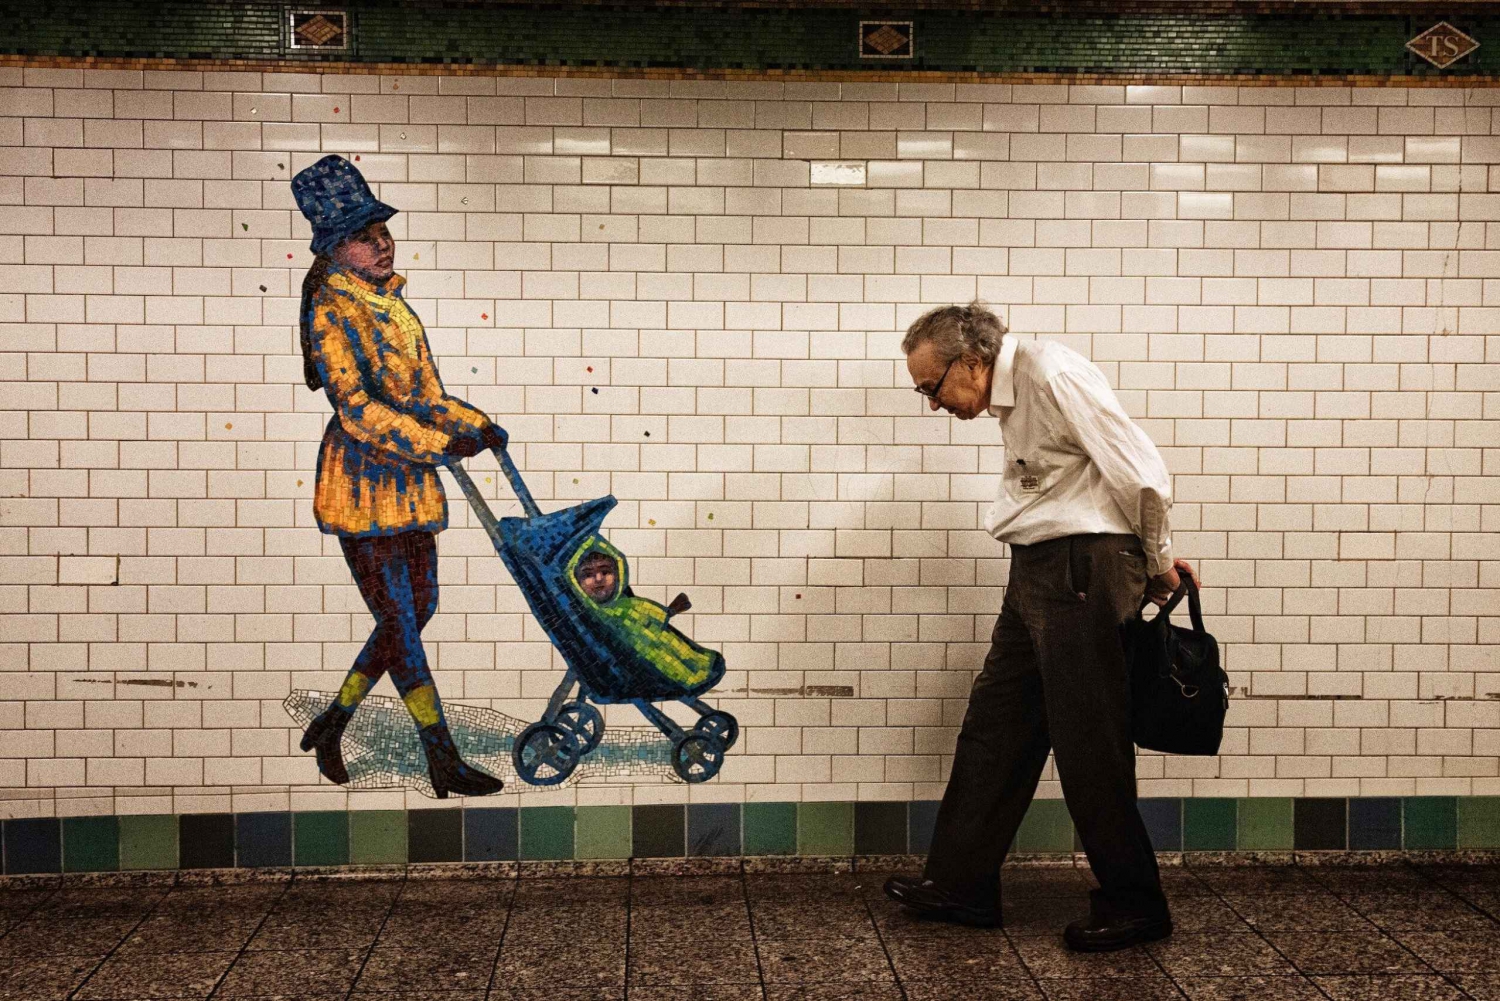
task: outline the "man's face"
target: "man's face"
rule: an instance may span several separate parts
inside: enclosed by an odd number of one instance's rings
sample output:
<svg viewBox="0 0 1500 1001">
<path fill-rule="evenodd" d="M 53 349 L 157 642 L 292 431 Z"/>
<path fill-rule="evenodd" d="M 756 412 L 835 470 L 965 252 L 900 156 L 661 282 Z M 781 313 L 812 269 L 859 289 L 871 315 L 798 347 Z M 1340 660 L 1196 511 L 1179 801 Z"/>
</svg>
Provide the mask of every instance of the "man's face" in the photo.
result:
<svg viewBox="0 0 1500 1001">
<path fill-rule="evenodd" d="M 926 400 L 931 410 L 943 410 L 962 420 L 970 420 L 987 411 L 989 405 L 992 368 L 973 355 L 961 356 L 950 365 L 936 350 L 932 342 L 923 342 L 907 356 L 907 367 L 915 387 L 928 393 L 936 393 Z"/>
<path fill-rule="evenodd" d="M 592 560 L 580 567 L 577 573 L 577 579 L 580 586 L 592 600 L 602 603 L 611 600 L 614 596 L 617 585 L 617 573 L 612 560 Z"/>
<path fill-rule="evenodd" d="M 376 222 L 352 234 L 337 245 L 332 254 L 333 259 L 340 265 L 369 280 L 382 281 L 390 277 L 393 272 L 395 242 L 384 222 Z"/>
</svg>

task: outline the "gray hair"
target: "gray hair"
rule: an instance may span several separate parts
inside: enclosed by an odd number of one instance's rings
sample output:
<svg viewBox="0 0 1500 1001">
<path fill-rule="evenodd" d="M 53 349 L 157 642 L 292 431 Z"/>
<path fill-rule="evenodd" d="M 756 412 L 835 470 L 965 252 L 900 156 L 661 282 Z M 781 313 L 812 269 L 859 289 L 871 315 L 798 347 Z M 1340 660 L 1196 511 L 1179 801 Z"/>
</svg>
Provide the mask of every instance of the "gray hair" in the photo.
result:
<svg viewBox="0 0 1500 1001">
<path fill-rule="evenodd" d="M 967 306 L 945 306 L 928 311 L 911 324 L 901 344 L 903 353 L 909 354 L 924 343 L 932 343 L 942 362 L 948 362 L 971 353 L 986 364 L 993 363 L 999 352 L 1003 335 L 1009 332 L 1006 324 L 981 301 L 975 300 Z"/>
</svg>

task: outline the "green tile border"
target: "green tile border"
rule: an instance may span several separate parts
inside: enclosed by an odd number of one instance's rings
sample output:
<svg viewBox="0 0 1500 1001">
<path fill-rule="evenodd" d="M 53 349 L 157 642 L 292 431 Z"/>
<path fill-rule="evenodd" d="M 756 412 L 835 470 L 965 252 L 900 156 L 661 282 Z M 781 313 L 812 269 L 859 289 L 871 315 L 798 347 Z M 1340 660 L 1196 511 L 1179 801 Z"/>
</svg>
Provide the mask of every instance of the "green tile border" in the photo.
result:
<svg viewBox="0 0 1500 1001">
<path fill-rule="evenodd" d="M 653 859 L 685 857 L 672 850 L 694 855 L 688 805 L 491 808 L 481 804 L 463 808 L 462 831 L 495 813 L 513 816 L 521 861 L 626 860 L 638 850 Z M 730 857 L 851 857 L 858 853 L 900 854 L 926 845 L 897 822 L 933 805 L 892 801 L 729 804 L 739 832 L 721 832 L 718 841 L 739 848 Z M 27 845 L 25 858 L 6 858 L 7 873 L 82 873 L 178 869 L 183 831 L 198 828 L 175 815 L 63 817 L 38 837 L 38 820 L 5 820 L 5 844 Z M 412 813 L 405 810 L 282 812 L 283 824 L 237 823 L 237 864 L 312 867 L 408 864 Z M 1163 798 L 1149 801 L 1161 844 L 1176 845 L 1173 809 L 1178 810 L 1184 852 L 1294 852 L 1298 810 L 1326 810 L 1340 800 L 1277 798 Z M 1500 796 L 1374 797 L 1342 803 L 1387 803 L 1381 810 L 1346 808 L 1350 843 L 1390 842 L 1392 806 L 1400 805 L 1402 851 L 1500 850 Z M 1011 850 L 1027 854 L 1069 854 L 1078 850 L 1074 826 L 1063 800 L 1036 800 L 1030 805 Z M 483 839 L 471 847 L 463 833 L 464 855 L 470 863 L 493 860 L 494 848 Z M 1381 829 L 1364 828 L 1365 838 L 1356 837 L 1356 825 L 1377 823 Z M 271 814 L 245 814 L 236 819 L 264 819 Z M 446 854 L 460 851 L 457 838 Z M 291 857 L 286 859 L 289 822 Z"/>
</svg>

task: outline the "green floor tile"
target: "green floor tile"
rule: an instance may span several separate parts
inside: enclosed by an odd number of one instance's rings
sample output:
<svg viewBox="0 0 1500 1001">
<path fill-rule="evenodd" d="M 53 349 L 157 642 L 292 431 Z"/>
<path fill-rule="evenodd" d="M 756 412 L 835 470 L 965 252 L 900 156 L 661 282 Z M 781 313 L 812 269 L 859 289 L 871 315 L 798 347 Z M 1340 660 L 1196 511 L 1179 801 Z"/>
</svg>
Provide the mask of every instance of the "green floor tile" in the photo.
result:
<svg viewBox="0 0 1500 1001">
<path fill-rule="evenodd" d="M 854 850 L 854 804 L 845 802 L 805 802 L 797 805 L 797 852 L 802 855 L 823 856 L 841 856 L 852 855 Z"/>
<path fill-rule="evenodd" d="M 177 836 L 178 821 L 175 815 L 144 815 L 119 817 L 119 869 L 126 870 L 176 869 L 179 861 Z"/>
<path fill-rule="evenodd" d="M 1291 798 L 1251 798 L 1238 801 L 1237 828 L 1237 846 L 1239 850 L 1276 851 L 1289 851 L 1293 849 L 1294 841 L 1293 802 Z"/>
<path fill-rule="evenodd" d="M 1408 850 L 1425 850 L 1452 849 L 1458 846 L 1457 797 L 1409 797 L 1403 799 L 1403 847 Z"/>
<path fill-rule="evenodd" d="M 1465 849 L 1487 849 L 1500 848 L 1500 796 L 1483 796 L 1479 797 L 1466 797 L 1458 800 L 1458 847 Z"/>
<path fill-rule="evenodd" d="M 547 860 L 570 859 L 575 858 L 575 820 L 573 807 L 523 807 L 520 811 L 520 857 L 524 860 Z"/>
<path fill-rule="evenodd" d="M 1184 851 L 1233 851 L 1236 847 L 1236 820 L 1237 800 L 1225 798 L 1185 799 L 1184 804 Z"/>
<path fill-rule="evenodd" d="M 65 818 L 62 820 L 63 866 L 65 872 L 96 872 L 115 871 L 120 868 L 119 821 L 115 816 Z"/>
<path fill-rule="evenodd" d="M 746 855 L 784 855 L 795 854 L 797 850 L 797 805 L 793 803 L 746 803 L 743 812 L 743 835 L 744 851 Z"/>
<path fill-rule="evenodd" d="M 595 806 L 576 808 L 575 857 L 581 859 L 619 859 L 628 858 L 632 855 L 631 810 L 630 806 Z"/>
<path fill-rule="evenodd" d="M 1017 833 L 1016 846 L 1017 851 L 1031 853 L 1068 853 L 1074 851 L 1074 828 L 1065 801 L 1036 799 L 1032 801 Z"/>
<path fill-rule="evenodd" d="M 344 811 L 317 811 L 293 814 L 294 866 L 321 866 L 344 865 L 349 864 L 349 814 Z"/>
<path fill-rule="evenodd" d="M 401 810 L 381 810 L 377 811 L 350 811 L 349 816 L 349 837 L 351 862 L 358 865 L 403 864 L 407 863 L 407 840 L 408 828 L 406 812 Z"/>
</svg>

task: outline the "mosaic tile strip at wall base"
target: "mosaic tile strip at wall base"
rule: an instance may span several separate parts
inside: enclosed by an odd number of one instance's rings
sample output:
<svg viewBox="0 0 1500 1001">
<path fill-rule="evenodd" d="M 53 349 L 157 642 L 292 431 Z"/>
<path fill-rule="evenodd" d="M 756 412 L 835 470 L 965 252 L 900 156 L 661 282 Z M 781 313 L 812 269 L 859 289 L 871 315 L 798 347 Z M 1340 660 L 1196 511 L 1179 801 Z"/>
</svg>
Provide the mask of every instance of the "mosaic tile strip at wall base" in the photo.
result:
<svg viewBox="0 0 1500 1001">
<path fill-rule="evenodd" d="M 6 821 L 3 826 L 4 872 L 10 874 L 250 867 L 311 867 L 421 863 L 802 855 L 813 856 L 889 855 L 927 852 L 938 803 L 922 802 L 833 802 L 447 809 L 31 818 Z M 1500 797 L 1413 797 L 1405 798 L 1351 798 L 1143 799 L 1139 807 L 1157 851 L 1372 851 L 1500 848 Z M 1070 853 L 1081 849 L 1063 800 L 1036 800 L 1011 849 L 1026 853 Z"/>
</svg>

